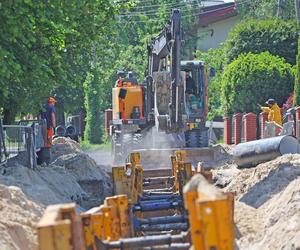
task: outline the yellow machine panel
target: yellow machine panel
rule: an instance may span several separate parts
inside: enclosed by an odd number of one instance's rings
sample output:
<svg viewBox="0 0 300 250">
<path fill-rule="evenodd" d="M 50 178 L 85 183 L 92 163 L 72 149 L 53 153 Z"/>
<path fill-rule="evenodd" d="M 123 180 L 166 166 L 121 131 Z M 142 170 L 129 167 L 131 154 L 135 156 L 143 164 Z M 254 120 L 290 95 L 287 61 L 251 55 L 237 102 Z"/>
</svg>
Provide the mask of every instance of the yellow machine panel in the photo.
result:
<svg viewBox="0 0 300 250">
<path fill-rule="evenodd" d="M 113 119 L 132 119 L 132 114 L 134 107 L 139 107 L 139 110 L 141 114 L 141 118 L 142 118 L 143 110 L 143 102 L 142 87 L 137 85 L 135 86 L 116 87 L 112 89 L 113 109 Z M 124 100 L 122 97 L 124 97 L 125 96 Z"/>
</svg>

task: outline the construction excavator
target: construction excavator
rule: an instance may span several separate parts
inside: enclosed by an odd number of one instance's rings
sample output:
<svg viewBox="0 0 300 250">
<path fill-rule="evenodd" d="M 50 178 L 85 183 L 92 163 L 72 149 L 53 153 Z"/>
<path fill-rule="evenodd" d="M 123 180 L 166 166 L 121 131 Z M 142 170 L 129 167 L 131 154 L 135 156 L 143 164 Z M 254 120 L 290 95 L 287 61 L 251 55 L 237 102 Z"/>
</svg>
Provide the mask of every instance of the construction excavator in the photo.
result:
<svg viewBox="0 0 300 250">
<path fill-rule="evenodd" d="M 123 161 L 131 150 L 145 148 L 160 148 L 164 147 L 173 148 L 200 148 L 208 146 L 208 133 L 205 125 L 208 107 L 208 78 L 204 63 L 201 61 L 181 61 L 181 55 L 183 38 L 182 34 L 180 10 L 173 10 L 171 18 L 160 33 L 148 46 L 148 66 L 147 75 L 143 84 L 137 84 L 125 78 L 120 81 L 112 90 L 113 117 L 111 122 L 110 131 L 112 142 L 112 153 L 115 163 Z M 163 140 L 169 142 L 165 145 L 159 138 L 168 138 Z"/>
</svg>

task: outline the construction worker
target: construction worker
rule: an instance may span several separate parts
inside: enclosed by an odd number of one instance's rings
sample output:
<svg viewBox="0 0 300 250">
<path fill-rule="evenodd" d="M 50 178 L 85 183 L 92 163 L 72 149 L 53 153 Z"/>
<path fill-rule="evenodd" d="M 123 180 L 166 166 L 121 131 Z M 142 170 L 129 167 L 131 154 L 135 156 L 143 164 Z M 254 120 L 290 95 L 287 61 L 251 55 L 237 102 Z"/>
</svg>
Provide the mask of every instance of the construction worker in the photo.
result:
<svg viewBox="0 0 300 250">
<path fill-rule="evenodd" d="M 190 74 L 190 71 L 186 71 L 186 93 L 190 93 L 192 91 L 195 95 L 197 91 L 196 85 Z"/>
<path fill-rule="evenodd" d="M 118 70 L 117 73 L 118 78 L 115 84 L 115 87 L 122 87 L 123 85 L 123 80 L 125 76 L 125 75 L 124 71 L 120 70 Z"/>
<path fill-rule="evenodd" d="M 48 101 L 47 103 L 43 105 L 43 109 L 41 114 L 41 118 L 46 120 L 47 127 L 46 138 L 46 142 L 45 144 L 47 148 L 51 148 L 52 145 L 53 129 L 56 127 L 55 106 L 56 101 L 54 97 L 49 97 Z"/>
<path fill-rule="evenodd" d="M 137 85 L 138 84 L 137 80 L 132 71 L 129 71 L 128 73 L 127 80 L 133 85 Z"/>
<path fill-rule="evenodd" d="M 274 99 L 268 99 L 268 101 L 266 101 L 267 107 L 264 107 L 258 104 L 262 111 L 268 113 L 268 121 L 270 122 L 274 122 L 278 125 L 282 126 L 282 116 L 280 107 L 279 107 Z"/>
</svg>

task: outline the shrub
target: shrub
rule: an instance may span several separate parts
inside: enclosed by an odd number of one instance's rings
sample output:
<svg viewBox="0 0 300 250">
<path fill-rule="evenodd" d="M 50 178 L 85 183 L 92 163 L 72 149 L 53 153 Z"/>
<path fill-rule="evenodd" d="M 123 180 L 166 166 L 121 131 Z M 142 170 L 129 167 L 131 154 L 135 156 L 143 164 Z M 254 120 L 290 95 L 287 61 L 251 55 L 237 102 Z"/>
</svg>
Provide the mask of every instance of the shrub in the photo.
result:
<svg viewBox="0 0 300 250">
<path fill-rule="evenodd" d="M 296 61 L 297 43 L 297 27 L 296 22 L 271 19 L 268 20 L 249 20 L 242 22 L 234 27 L 228 35 L 225 46 L 226 55 L 229 63 L 239 56 L 240 54 L 249 52 L 258 53 L 266 51 L 270 52 L 273 55 L 277 55 L 284 58 L 289 63 L 294 65 Z"/>
<path fill-rule="evenodd" d="M 295 78 L 294 93 L 294 105 L 300 106 L 300 39 L 299 37 L 298 43 L 298 47 L 297 62 L 295 74 Z"/>
<path fill-rule="evenodd" d="M 94 73 L 88 73 L 88 74 L 84 83 L 84 88 L 85 108 L 87 113 L 86 118 L 86 125 L 84 134 L 87 141 L 92 144 L 97 144 L 102 143 L 103 130 L 102 113 L 100 108 L 101 99 L 100 101 L 101 95 L 101 91 L 97 72 L 94 69 Z"/>
<path fill-rule="evenodd" d="M 230 114 L 234 112 L 244 112 L 259 111 L 256 104 L 258 103 L 263 104 L 268 98 L 273 98 L 281 105 L 292 90 L 293 86 L 294 78 L 291 65 L 285 62 L 285 60 L 279 57 L 274 56 L 267 52 L 257 54 L 249 53 L 240 55 L 239 57 L 226 67 L 223 74 L 221 87 L 222 101 L 222 108 L 225 114 Z"/>
</svg>

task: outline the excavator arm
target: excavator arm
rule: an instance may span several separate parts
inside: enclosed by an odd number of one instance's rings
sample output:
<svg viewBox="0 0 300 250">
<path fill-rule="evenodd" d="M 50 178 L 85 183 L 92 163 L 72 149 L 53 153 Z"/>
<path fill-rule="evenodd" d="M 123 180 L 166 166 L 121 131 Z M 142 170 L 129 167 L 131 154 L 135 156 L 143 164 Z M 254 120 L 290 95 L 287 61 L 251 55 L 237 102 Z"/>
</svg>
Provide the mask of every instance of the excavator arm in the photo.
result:
<svg viewBox="0 0 300 250">
<path fill-rule="evenodd" d="M 162 71 L 163 61 L 169 57 L 171 62 L 170 69 L 171 79 L 170 96 L 168 118 L 169 122 L 168 129 L 171 130 L 177 129 L 182 126 L 181 111 L 181 104 L 179 100 L 180 92 L 179 94 L 180 76 L 180 68 L 181 40 L 181 15 L 180 10 L 176 9 L 172 11 L 172 16 L 170 21 L 166 24 L 164 28 L 161 32 L 148 46 L 148 75 L 146 79 L 147 85 L 147 92 L 146 113 L 148 114 L 152 112 L 154 108 L 155 104 L 153 81 L 153 73 Z"/>
</svg>

